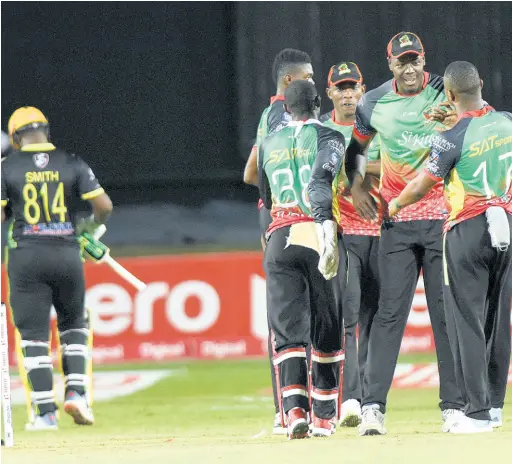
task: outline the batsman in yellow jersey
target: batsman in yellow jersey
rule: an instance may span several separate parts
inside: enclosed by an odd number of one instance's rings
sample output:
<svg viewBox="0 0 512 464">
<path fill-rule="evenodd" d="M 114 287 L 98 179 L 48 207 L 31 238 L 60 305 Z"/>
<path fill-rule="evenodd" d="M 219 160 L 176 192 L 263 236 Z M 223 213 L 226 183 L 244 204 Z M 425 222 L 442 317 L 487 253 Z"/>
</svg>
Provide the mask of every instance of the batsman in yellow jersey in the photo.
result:
<svg viewBox="0 0 512 464">
<path fill-rule="evenodd" d="M 8 130 L 12 145 L 16 150 L 1 162 L 1 190 L 2 222 L 6 219 L 5 208 L 10 207 L 12 218 L 8 238 L 6 262 L 9 285 L 9 301 L 17 334 L 16 340 L 20 372 L 28 393 L 29 419 L 26 430 L 54 430 L 58 429 L 57 408 L 53 383 L 53 365 L 50 353 L 50 312 L 52 304 L 56 310 L 62 369 L 65 380 L 65 395 L 64 410 L 71 415 L 77 424 L 90 425 L 94 423 L 90 394 L 90 327 L 85 312 L 85 283 L 79 236 L 84 232 L 92 233 L 109 219 L 113 205 L 88 165 L 80 158 L 58 149 L 49 141 L 49 122 L 41 111 L 33 107 L 23 107 L 15 111 L 9 121 Z M 79 222 L 73 200 L 76 196 L 89 201 L 94 213 L 88 218 Z"/>
</svg>

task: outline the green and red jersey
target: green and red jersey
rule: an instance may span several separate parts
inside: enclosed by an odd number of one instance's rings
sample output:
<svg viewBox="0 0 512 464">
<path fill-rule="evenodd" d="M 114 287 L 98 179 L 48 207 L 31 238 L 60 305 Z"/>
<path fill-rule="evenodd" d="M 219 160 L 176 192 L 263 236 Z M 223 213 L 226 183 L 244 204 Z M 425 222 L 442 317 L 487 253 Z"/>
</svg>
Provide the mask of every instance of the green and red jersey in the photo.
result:
<svg viewBox="0 0 512 464">
<path fill-rule="evenodd" d="M 380 191 L 382 198 L 388 203 L 399 194 L 405 187 L 425 166 L 429 156 L 432 139 L 439 133 L 437 129 L 443 125 L 425 118 L 424 113 L 446 100 L 443 78 L 424 72 L 424 83 L 420 92 L 413 95 L 404 95 L 399 93 L 394 79 L 365 94 L 358 103 L 354 133 L 359 139 L 366 139 L 378 133 L 380 137 L 381 174 Z M 400 221 L 445 219 L 447 212 L 443 196 L 443 186 L 441 181 L 422 201 L 402 209 L 393 220 Z"/>
<path fill-rule="evenodd" d="M 292 121 L 284 128 L 267 137 L 263 142 L 259 150 L 258 166 L 260 194 L 266 208 L 271 211 L 272 222 L 266 233 L 270 234 L 277 229 L 301 222 L 333 220 L 339 221 L 339 210 L 334 179 L 338 174 L 344 158 L 345 144 L 343 135 L 324 126 L 317 120 L 311 119 L 307 121 Z"/>
<path fill-rule="evenodd" d="M 350 189 L 350 184 L 343 166 L 338 176 L 337 182 L 338 188 L 338 201 L 341 216 L 340 225 L 345 235 L 354 235 L 379 236 L 383 217 L 382 201 L 379 191 L 379 178 L 369 175 L 365 176 L 365 185 L 376 203 L 378 211 L 378 219 L 375 221 L 368 221 L 363 219 L 357 212 L 354 207 Z M 352 136 L 354 126 L 353 123 L 348 124 L 335 121 L 334 110 L 329 118 L 323 121 L 324 126 L 331 128 L 340 132 L 344 135 L 346 144 L 348 145 Z M 379 137 L 377 135 L 372 141 L 368 149 L 368 161 L 378 161 L 380 157 Z"/>
<path fill-rule="evenodd" d="M 454 225 L 483 213 L 491 206 L 501 206 L 512 216 L 512 114 L 505 112 L 498 112 L 488 105 L 478 111 L 470 111 L 462 114 L 457 123 L 452 129 L 438 134 L 432 141 L 432 150 L 424 172 L 436 181 L 444 180 L 444 190 L 446 201 L 449 207 L 449 216 L 445 224 L 445 231 L 450 230 Z"/>
<path fill-rule="evenodd" d="M 263 139 L 286 126 L 291 120 L 291 115 L 284 110 L 284 95 L 276 95 L 271 97 L 269 106 L 263 110 L 258 126 L 255 146 L 253 146 L 253 151 L 256 151 L 256 155 L 258 158 L 258 150 Z M 263 203 L 261 199 L 260 199 L 257 206 L 261 209 Z"/>
</svg>

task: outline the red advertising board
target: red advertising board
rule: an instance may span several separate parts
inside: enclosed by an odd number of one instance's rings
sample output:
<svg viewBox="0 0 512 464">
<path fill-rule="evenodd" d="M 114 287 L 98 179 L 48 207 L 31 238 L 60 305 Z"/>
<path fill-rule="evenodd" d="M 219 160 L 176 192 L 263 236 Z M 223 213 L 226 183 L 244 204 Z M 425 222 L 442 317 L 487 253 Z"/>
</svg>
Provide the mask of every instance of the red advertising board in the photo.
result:
<svg viewBox="0 0 512 464">
<path fill-rule="evenodd" d="M 148 285 L 145 290 L 138 292 L 105 264 L 86 263 L 87 307 L 91 309 L 91 318 L 94 334 L 94 347 L 93 358 L 96 363 L 117 363 L 125 361 L 169 360 L 185 358 L 216 359 L 230 357 L 251 357 L 264 356 L 267 351 L 267 330 L 265 284 L 260 252 L 235 252 L 228 253 L 136 258 L 119 258 L 119 263 Z M 429 352 L 434 350 L 433 340 L 423 287 L 423 283 L 420 278 L 401 349 L 405 352 Z M 6 275 L 2 270 L 2 300 L 5 301 Z M 11 327 L 10 347 L 13 352 L 12 331 Z"/>
</svg>

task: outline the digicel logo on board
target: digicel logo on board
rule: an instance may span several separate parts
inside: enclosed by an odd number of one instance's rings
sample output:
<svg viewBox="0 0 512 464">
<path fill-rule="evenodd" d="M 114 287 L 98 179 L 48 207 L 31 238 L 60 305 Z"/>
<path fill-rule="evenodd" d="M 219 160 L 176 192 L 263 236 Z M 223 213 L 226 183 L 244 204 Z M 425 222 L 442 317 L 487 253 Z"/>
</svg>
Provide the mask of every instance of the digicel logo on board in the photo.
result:
<svg viewBox="0 0 512 464">
<path fill-rule="evenodd" d="M 129 330 L 138 335 L 151 334 L 155 328 L 155 314 L 157 303 L 163 308 L 164 322 L 181 334 L 200 335 L 212 328 L 218 321 L 222 310 L 228 310 L 233 303 L 238 307 L 237 314 L 229 314 L 229 317 L 239 317 L 248 311 L 250 324 L 248 334 L 264 340 L 268 334 L 266 307 L 265 279 L 257 274 L 251 274 L 245 277 L 249 280 L 247 303 L 242 306 L 233 301 L 221 301 L 218 290 L 206 281 L 190 280 L 184 281 L 172 286 L 165 282 L 150 282 L 145 290 L 138 293 L 133 297 L 124 286 L 112 283 L 95 284 L 86 290 L 86 306 L 94 309 L 91 315 L 95 336 L 108 337 L 119 335 Z M 420 279 L 407 324 L 412 327 L 430 327 L 430 319 L 428 314 L 422 279 Z M 191 314 L 186 308 L 191 299 L 195 299 L 198 310 Z M 159 331 L 164 328 L 159 326 Z"/>
<path fill-rule="evenodd" d="M 221 302 L 218 293 L 214 287 L 207 282 L 191 280 L 182 282 L 171 288 L 167 282 L 151 282 L 144 291 L 140 292 L 133 298 L 123 286 L 112 283 L 97 284 L 86 290 L 86 306 L 94 309 L 91 315 L 95 335 L 102 336 L 115 336 L 123 333 L 130 328 L 137 334 L 148 334 L 154 331 L 154 321 L 155 303 L 163 299 L 165 319 L 171 327 L 184 334 L 199 334 L 208 330 L 217 322 L 221 309 Z M 200 311 L 191 317 L 186 310 L 187 301 L 192 298 L 198 299 Z"/>
</svg>

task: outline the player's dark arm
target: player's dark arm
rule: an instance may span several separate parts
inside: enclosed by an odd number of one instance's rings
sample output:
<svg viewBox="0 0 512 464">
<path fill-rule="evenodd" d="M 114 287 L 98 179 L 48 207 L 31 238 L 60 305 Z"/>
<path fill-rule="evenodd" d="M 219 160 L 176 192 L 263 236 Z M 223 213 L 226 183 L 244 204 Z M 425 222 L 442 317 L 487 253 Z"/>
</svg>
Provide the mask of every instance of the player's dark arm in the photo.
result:
<svg viewBox="0 0 512 464">
<path fill-rule="evenodd" d="M 404 188 L 397 198 L 392 200 L 389 206 L 389 215 L 392 216 L 399 212 L 403 208 L 417 202 L 426 196 L 439 181 L 439 179 L 435 178 L 426 171 L 424 171 L 419 174 Z"/>
<path fill-rule="evenodd" d="M 372 161 L 368 162 L 366 169 L 366 173 L 372 175 L 376 177 L 380 177 L 381 171 L 381 162 L 382 161 L 378 160 L 376 161 Z"/>
<path fill-rule="evenodd" d="M 1 222 L 4 222 L 6 218 L 4 207 L 3 205 L 1 208 Z"/>
<path fill-rule="evenodd" d="M 360 216 L 367 220 L 371 220 L 377 218 L 377 209 L 374 200 L 364 188 L 363 183 L 364 179 L 361 173 L 368 168 L 364 166 L 367 162 L 367 150 L 374 134 L 363 138 L 354 132 L 346 152 L 345 168 L 347 176 L 351 185 L 351 194 L 353 198 L 354 206 Z M 379 167 L 379 176 L 380 174 L 380 165 Z"/>
<path fill-rule="evenodd" d="M 460 148 L 455 144 L 440 135 L 432 139 L 432 150 L 424 170 L 413 179 L 396 198 L 391 201 L 389 205 L 389 215 L 392 216 L 398 213 L 401 209 L 418 201 L 428 194 L 434 186 L 445 178 L 460 158 Z"/>
<path fill-rule="evenodd" d="M 244 183 L 251 185 L 258 185 L 258 175 L 257 156 L 258 150 L 255 144 L 252 149 L 248 160 L 244 169 L 244 173 L 243 177 Z"/>
<path fill-rule="evenodd" d="M 266 209 L 271 210 L 272 208 L 272 197 L 270 185 L 267 175 L 263 167 L 263 163 L 264 151 L 262 147 L 259 151 L 259 155 L 258 165 L 262 167 L 257 171 L 259 192 L 263 203 Z"/>
<path fill-rule="evenodd" d="M 327 220 L 333 220 L 333 191 L 332 184 L 342 165 L 344 157 L 344 138 L 342 134 L 337 134 L 328 140 L 319 140 L 319 146 L 318 153 L 312 168 L 310 180 L 308 186 L 308 195 L 314 220 L 318 223 L 322 223 Z"/>
<path fill-rule="evenodd" d="M 110 198 L 107 193 L 103 193 L 96 197 L 89 200 L 89 202 L 91 205 L 95 222 L 99 224 L 105 224 L 108 220 L 113 210 L 113 206 L 112 202 Z"/>
</svg>

